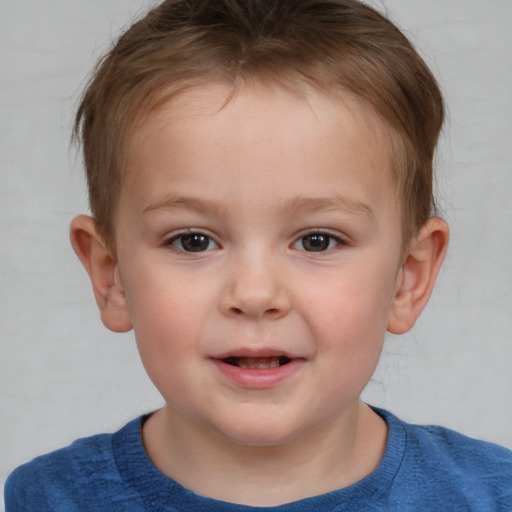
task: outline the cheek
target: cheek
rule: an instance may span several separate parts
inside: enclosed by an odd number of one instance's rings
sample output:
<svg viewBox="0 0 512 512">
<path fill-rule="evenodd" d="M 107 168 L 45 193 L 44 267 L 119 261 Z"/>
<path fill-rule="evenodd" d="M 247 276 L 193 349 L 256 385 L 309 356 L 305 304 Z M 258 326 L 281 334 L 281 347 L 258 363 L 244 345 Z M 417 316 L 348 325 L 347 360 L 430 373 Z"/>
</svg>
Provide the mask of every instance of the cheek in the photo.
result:
<svg viewBox="0 0 512 512">
<path fill-rule="evenodd" d="M 190 379 L 190 374 L 200 375 L 198 364 L 201 358 L 201 332 L 198 327 L 201 321 L 197 315 L 197 310 L 190 309 L 179 297 L 166 295 L 156 302 L 148 301 L 141 305 L 135 305 L 137 313 L 133 326 L 139 355 L 148 376 L 167 402 L 174 403 L 179 403 L 181 397 L 187 396 L 191 391 L 191 386 L 198 383 L 199 378 Z M 161 304 L 165 302 L 166 306 Z"/>
<path fill-rule="evenodd" d="M 132 321 L 136 334 L 145 334 L 152 331 L 157 337 L 163 336 L 167 332 L 170 336 L 173 332 L 191 329 L 195 320 L 202 310 L 202 303 L 207 300 L 200 280 L 192 277 L 187 278 L 181 273 L 172 269 L 158 258 L 147 258 L 145 262 L 141 257 L 136 268 L 128 268 L 127 277 L 122 279 L 128 283 L 125 287 L 126 298 Z"/>
<path fill-rule="evenodd" d="M 335 277 L 327 280 L 314 290 L 310 296 L 306 307 L 309 324 L 314 338 L 323 349 L 346 358 L 351 357 L 358 359 L 368 356 L 373 359 L 378 358 L 386 330 L 394 288 L 394 283 L 391 274 L 379 268 L 372 269 L 371 265 L 363 265 L 361 270 L 339 271 Z"/>
<path fill-rule="evenodd" d="M 387 296 L 374 294 L 369 287 L 362 288 L 359 281 L 354 282 L 347 278 L 344 283 L 332 291 L 323 309 L 311 313 L 316 318 L 311 323 L 312 335 L 316 341 L 319 367 L 324 375 L 328 376 L 324 381 L 325 393 L 336 403 L 344 398 L 358 397 L 371 379 L 381 355 L 387 323 Z"/>
<path fill-rule="evenodd" d="M 200 343 L 202 336 L 202 327 L 205 323 L 205 315 L 209 311 L 204 305 L 206 298 L 193 283 L 183 283 L 171 276 L 153 275 L 149 272 L 131 275 L 130 284 L 125 290 L 128 306 L 137 343 L 142 361 L 152 379 L 158 379 L 159 374 L 164 376 L 171 372 L 175 374 L 184 367 L 184 363 L 200 353 Z"/>
</svg>

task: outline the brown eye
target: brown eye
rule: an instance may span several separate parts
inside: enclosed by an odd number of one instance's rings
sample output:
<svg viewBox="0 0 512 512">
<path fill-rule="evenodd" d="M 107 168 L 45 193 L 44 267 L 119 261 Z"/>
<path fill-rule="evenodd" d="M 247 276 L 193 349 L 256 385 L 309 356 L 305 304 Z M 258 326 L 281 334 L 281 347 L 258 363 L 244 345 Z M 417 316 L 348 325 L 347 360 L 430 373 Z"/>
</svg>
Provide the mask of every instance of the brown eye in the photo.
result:
<svg viewBox="0 0 512 512">
<path fill-rule="evenodd" d="M 187 252 L 202 252 L 213 249 L 219 246 L 209 237 L 200 233 L 193 233 L 191 234 L 180 235 L 172 239 L 170 245 L 180 250 Z"/>
<path fill-rule="evenodd" d="M 330 242 L 330 237 L 325 235 L 317 234 L 314 235 L 308 235 L 302 238 L 302 245 L 305 250 L 308 251 L 318 252 L 328 250 Z"/>
<path fill-rule="evenodd" d="M 310 252 L 323 252 L 336 247 L 342 243 L 339 239 L 331 235 L 324 233 L 312 233 L 302 237 L 301 239 L 294 244 L 294 248 L 305 251 Z"/>
</svg>

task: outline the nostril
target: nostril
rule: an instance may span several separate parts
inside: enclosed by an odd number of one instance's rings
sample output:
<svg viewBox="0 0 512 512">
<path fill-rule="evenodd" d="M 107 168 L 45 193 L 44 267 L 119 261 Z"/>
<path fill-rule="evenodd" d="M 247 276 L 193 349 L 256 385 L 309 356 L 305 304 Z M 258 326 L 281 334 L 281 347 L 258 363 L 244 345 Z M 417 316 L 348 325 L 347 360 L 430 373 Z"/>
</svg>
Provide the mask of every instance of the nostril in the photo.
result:
<svg viewBox="0 0 512 512">
<path fill-rule="evenodd" d="M 264 310 L 261 316 L 276 316 L 280 314 L 280 309 L 278 308 L 269 308 Z M 248 313 L 244 311 L 244 309 L 237 307 L 230 307 L 230 312 L 236 316 L 244 315 Z M 261 315 L 256 315 L 259 316 Z"/>
</svg>

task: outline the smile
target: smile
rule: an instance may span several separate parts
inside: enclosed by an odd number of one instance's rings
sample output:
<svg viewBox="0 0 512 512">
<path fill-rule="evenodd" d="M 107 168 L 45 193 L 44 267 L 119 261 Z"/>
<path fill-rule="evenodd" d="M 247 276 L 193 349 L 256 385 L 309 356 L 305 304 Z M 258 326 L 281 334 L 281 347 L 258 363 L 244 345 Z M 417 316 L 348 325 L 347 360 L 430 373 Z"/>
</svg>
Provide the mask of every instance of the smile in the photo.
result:
<svg viewBox="0 0 512 512">
<path fill-rule="evenodd" d="M 231 356 L 223 359 L 224 363 L 237 367 L 247 369 L 262 369 L 277 368 L 290 363 L 291 359 L 285 356 L 261 357 L 235 357 Z"/>
<path fill-rule="evenodd" d="M 283 384 L 306 367 L 307 359 L 289 354 L 286 355 L 273 350 L 254 353 L 245 350 L 237 353 L 223 354 L 210 358 L 211 362 L 215 365 L 217 371 L 223 380 L 231 385 L 247 389 L 265 389 L 274 388 Z"/>
</svg>

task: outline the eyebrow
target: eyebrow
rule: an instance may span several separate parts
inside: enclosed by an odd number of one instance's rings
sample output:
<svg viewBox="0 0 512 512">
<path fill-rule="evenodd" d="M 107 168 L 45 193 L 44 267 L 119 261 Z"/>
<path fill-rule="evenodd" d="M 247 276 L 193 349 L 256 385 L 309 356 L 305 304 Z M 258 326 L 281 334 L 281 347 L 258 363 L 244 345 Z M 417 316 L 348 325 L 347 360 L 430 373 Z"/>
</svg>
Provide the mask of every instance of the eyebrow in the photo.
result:
<svg viewBox="0 0 512 512">
<path fill-rule="evenodd" d="M 292 217 L 299 213 L 312 213 L 322 211 L 342 211 L 348 214 L 356 216 L 361 216 L 374 217 L 374 213 L 370 206 L 359 200 L 337 195 L 326 197 L 308 197 L 296 196 L 280 203 L 278 209 L 282 215 Z M 209 199 L 205 198 L 198 198 L 190 196 L 169 196 L 150 204 L 144 208 L 143 213 L 149 212 L 160 209 L 175 209 L 192 210 L 204 214 L 209 214 L 213 213 L 220 214 L 227 209 L 227 207 Z"/>
<path fill-rule="evenodd" d="M 226 209 L 214 201 L 204 198 L 199 198 L 184 196 L 168 196 L 147 206 L 142 212 L 145 213 L 160 209 L 186 209 L 195 211 L 199 213 L 219 213 Z"/>
<path fill-rule="evenodd" d="M 325 197 L 304 197 L 298 196 L 285 201 L 281 206 L 282 214 L 293 216 L 299 212 L 306 213 L 313 213 L 319 211 L 341 211 L 356 216 L 363 216 L 374 217 L 374 213 L 371 207 L 362 201 L 343 196 L 336 195 Z"/>
</svg>

